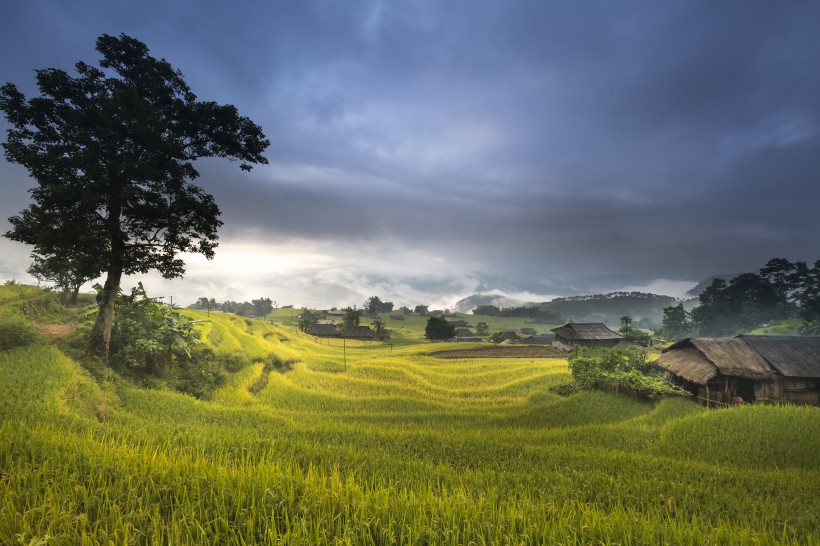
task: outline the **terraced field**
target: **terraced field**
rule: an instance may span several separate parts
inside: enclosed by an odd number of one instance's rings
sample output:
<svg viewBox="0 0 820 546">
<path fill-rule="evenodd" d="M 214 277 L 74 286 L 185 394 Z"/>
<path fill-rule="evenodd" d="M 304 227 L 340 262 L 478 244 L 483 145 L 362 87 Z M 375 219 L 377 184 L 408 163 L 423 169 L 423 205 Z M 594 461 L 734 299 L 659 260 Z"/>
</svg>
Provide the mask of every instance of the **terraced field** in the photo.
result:
<svg viewBox="0 0 820 546">
<path fill-rule="evenodd" d="M 680 399 L 648 404 L 611 394 L 587 393 L 561 398 L 547 389 L 569 379 L 565 360 L 558 358 L 435 358 L 425 343 L 320 342 L 289 327 L 211 313 L 202 338 L 216 352 L 235 355 L 242 366 L 209 402 L 172 392 L 137 388 L 117 379 L 98 381 L 55 347 L 44 342 L 0 353 L 0 544 L 620 544 L 820 544 L 820 415 L 812 408 L 762 406 L 710 411 Z"/>
</svg>

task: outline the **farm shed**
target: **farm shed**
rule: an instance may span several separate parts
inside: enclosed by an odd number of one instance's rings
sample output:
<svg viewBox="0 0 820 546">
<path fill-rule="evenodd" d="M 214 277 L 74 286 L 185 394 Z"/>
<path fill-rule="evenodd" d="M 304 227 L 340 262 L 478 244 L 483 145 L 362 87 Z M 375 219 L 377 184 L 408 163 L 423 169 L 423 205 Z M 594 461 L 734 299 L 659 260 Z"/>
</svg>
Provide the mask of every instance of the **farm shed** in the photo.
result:
<svg viewBox="0 0 820 546">
<path fill-rule="evenodd" d="M 338 329 L 336 324 L 321 323 L 317 323 L 312 326 L 306 333 L 313 336 L 320 337 L 339 337 L 340 333 Z"/>
<path fill-rule="evenodd" d="M 378 339 L 378 335 L 367 326 L 353 326 L 342 331 L 341 337 L 352 339 L 366 340 L 370 341 Z"/>
<path fill-rule="evenodd" d="M 551 330 L 556 337 L 553 343 L 556 347 L 569 351 L 572 347 L 577 346 L 597 348 L 614 348 L 626 342 L 625 338 L 621 335 L 611 330 L 602 323 L 570 323 Z"/>
<path fill-rule="evenodd" d="M 548 345 L 552 345 L 556 338 L 555 334 L 549 333 L 551 334 L 538 334 L 523 338 L 517 341 L 516 340 L 516 344 L 533 344 Z"/>
<path fill-rule="evenodd" d="M 703 399 L 708 406 L 714 403 L 728 404 L 733 402 L 784 402 L 800 404 L 820 405 L 820 337 L 776 336 L 740 336 L 732 338 L 688 338 L 674 344 L 666 349 L 656 362 L 659 366 L 667 371 L 671 381 Z"/>
<path fill-rule="evenodd" d="M 468 328 L 457 328 L 454 336 L 451 341 L 460 342 L 479 342 L 484 341 L 482 338 Z"/>
</svg>

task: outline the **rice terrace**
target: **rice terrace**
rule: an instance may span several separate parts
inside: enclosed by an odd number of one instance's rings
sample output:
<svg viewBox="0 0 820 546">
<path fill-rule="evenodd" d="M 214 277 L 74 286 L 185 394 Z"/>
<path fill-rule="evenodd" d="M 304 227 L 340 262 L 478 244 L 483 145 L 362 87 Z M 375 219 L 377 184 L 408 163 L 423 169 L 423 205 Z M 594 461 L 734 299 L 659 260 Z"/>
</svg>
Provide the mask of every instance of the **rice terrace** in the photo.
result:
<svg viewBox="0 0 820 546">
<path fill-rule="evenodd" d="M 434 353 L 454 348 L 450 344 L 428 344 L 423 337 L 424 317 L 386 323 L 395 331 L 390 343 L 314 338 L 296 328 L 298 309 L 277 309 L 260 321 L 225 313 L 186 310 L 206 348 L 222 363 L 223 382 L 200 398 L 169 389 L 165 383 L 128 376 L 73 358 L 72 335 L 54 340 L 40 324 L 81 324 L 74 313 L 60 308 L 53 293 L 20 285 L 0 286 L 0 544 L 817 544 L 820 540 L 820 418 L 815 407 L 750 405 L 714 410 L 677 397 L 643 401 L 616 393 L 589 391 L 563 396 L 549 390 L 570 380 L 566 356 L 480 357 L 481 344 L 459 344 L 462 358 L 438 358 Z M 168 363 L 168 377 L 180 372 L 182 364 Z"/>
</svg>

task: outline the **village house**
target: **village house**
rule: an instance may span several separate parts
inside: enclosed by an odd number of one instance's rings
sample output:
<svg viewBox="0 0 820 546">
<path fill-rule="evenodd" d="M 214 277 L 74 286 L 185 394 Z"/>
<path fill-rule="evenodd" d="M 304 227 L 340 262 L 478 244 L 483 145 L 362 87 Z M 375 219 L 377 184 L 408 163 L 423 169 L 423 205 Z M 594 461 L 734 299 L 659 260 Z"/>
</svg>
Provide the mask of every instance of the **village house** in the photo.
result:
<svg viewBox="0 0 820 546">
<path fill-rule="evenodd" d="M 451 341 L 460 342 L 480 342 L 484 341 L 482 338 L 473 332 L 468 328 L 457 328 L 454 336 Z"/>
<path fill-rule="evenodd" d="M 569 352 L 574 346 L 597 348 L 631 347 L 631 344 L 620 334 L 613 331 L 602 323 L 570 323 L 550 330 L 555 334 L 555 340 L 552 345 Z"/>
<path fill-rule="evenodd" d="M 820 337 L 778 336 L 743 336 L 731 338 L 688 338 L 680 341 L 667 348 L 655 362 L 667 372 L 668 380 L 698 397 L 708 406 L 743 402 L 780 402 L 820 406 Z"/>
</svg>

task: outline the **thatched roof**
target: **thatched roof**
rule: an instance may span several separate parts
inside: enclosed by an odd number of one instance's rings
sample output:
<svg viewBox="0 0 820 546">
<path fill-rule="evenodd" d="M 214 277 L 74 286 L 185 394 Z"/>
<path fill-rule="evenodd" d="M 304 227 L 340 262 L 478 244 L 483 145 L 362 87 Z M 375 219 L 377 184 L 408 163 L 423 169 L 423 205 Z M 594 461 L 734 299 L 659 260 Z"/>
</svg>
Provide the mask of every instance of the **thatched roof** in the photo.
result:
<svg viewBox="0 0 820 546">
<path fill-rule="evenodd" d="M 569 323 L 565 325 L 551 330 L 557 335 L 573 341 L 578 340 L 607 340 L 622 339 L 623 336 L 611 330 L 602 323 Z"/>
<path fill-rule="evenodd" d="M 342 333 L 342 337 L 349 338 L 357 339 L 372 340 L 377 339 L 377 334 L 367 326 L 354 326 L 343 330 Z"/>
<path fill-rule="evenodd" d="M 478 336 L 468 328 L 456 328 L 454 337 L 458 338 L 467 337 L 474 338 Z"/>
<path fill-rule="evenodd" d="M 310 335 L 321 337 L 335 337 L 339 336 L 339 330 L 335 324 L 315 324 L 306 332 Z"/>
<path fill-rule="evenodd" d="M 741 338 L 688 338 L 674 344 L 663 351 L 663 354 L 654 362 L 659 366 L 687 380 L 700 384 L 704 384 L 719 373 L 728 376 L 756 379 L 766 379 L 774 375 L 774 371 L 764 358 L 760 355 Z"/>
<path fill-rule="evenodd" d="M 765 359 L 781 374 L 786 377 L 820 378 L 820 337 L 816 336 L 807 337 L 793 336 L 745 336 L 738 336 Z"/>
<path fill-rule="evenodd" d="M 555 338 L 555 334 L 539 334 L 521 339 L 516 342 L 518 344 L 534 344 L 551 345 Z"/>
</svg>

